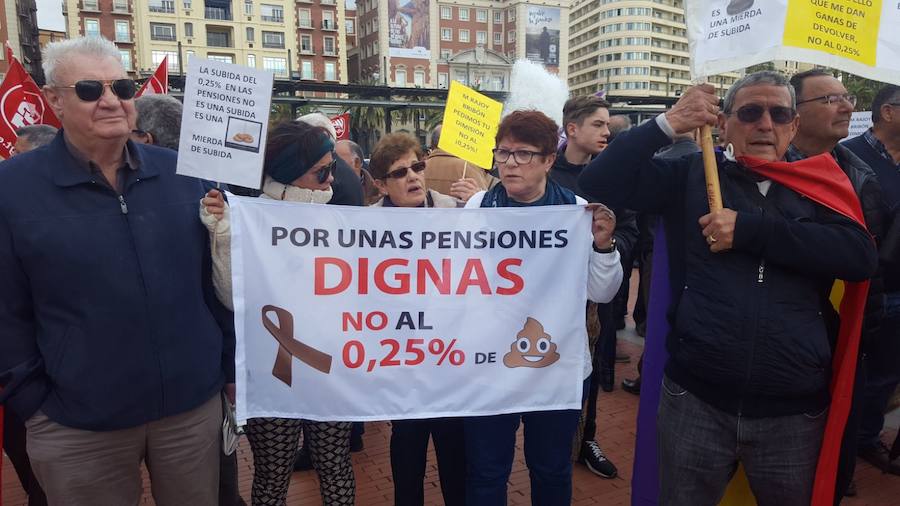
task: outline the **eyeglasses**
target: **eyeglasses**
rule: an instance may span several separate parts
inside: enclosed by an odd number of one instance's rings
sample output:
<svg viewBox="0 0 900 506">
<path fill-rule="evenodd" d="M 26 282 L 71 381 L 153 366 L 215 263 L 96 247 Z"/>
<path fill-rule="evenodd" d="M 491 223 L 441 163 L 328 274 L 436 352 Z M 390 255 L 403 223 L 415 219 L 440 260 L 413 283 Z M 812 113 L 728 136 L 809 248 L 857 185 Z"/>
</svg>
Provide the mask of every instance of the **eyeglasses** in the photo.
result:
<svg viewBox="0 0 900 506">
<path fill-rule="evenodd" d="M 828 105 L 837 103 L 844 101 L 848 102 L 851 106 L 855 106 L 857 102 L 857 96 L 850 94 L 832 94 L 830 95 L 825 95 L 804 100 L 797 102 L 797 105 L 803 104 L 808 102 L 819 101 Z"/>
<path fill-rule="evenodd" d="M 422 161 L 419 161 L 414 163 L 408 167 L 400 167 L 396 169 L 385 174 L 381 179 L 400 179 L 406 176 L 409 170 L 411 170 L 416 173 L 420 173 L 424 171 L 426 167 L 426 162 Z"/>
<path fill-rule="evenodd" d="M 543 155 L 543 153 L 527 150 L 521 150 L 511 151 L 500 148 L 496 148 L 492 150 L 494 156 L 494 160 L 499 163 L 506 163 L 510 158 L 511 155 L 517 164 L 522 165 L 530 163 L 535 155 Z"/>
<path fill-rule="evenodd" d="M 741 123 L 754 123 L 760 120 L 767 110 L 772 121 L 777 124 L 787 124 L 791 123 L 796 115 L 796 111 L 790 107 L 782 106 L 773 106 L 768 108 L 755 104 L 749 104 L 739 108 L 735 113 Z"/>
<path fill-rule="evenodd" d="M 109 86 L 112 91 L 119 99 L 126 100 L 132 99 L 136 93 L 136 85 L 134 81 L 130 79 L 118 79 L 116 80 L 83 80 L 77 81 L 74 85 L 64 86 L 59 86 L 59 88 L 65 88 L 69 89 L 74 88 L 76 94 L 81 101 L 92 102 L 97 101 L 103 96 L 105 86 Z"/>
<path fill-rule="evenodd" d="M 336 155 L 332 153 L 333 158 L 331 162 L 323 167 L 315 173 L 317 182 L 320 184 L 324 184 L 328 179 L 334 171 L 336 167 L 337 161 Z"/>
</svg>

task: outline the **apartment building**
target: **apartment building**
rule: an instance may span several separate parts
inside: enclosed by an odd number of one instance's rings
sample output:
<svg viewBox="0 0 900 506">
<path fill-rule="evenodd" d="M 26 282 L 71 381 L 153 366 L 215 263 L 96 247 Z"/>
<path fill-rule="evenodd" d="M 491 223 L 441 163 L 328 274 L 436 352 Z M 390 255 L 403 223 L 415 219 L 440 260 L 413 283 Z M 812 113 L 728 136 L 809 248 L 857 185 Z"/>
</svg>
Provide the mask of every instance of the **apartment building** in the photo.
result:
<svg viewBox="0 0 900 506">
<path fill-rule="evenodd" d="M 453 79 L 487 90 L 508 91 L 510 68 L 516 59 L 527 59 L 540 63 L 565 79 L 567 71 L 568 52 L 569 0 L 356 0 L 360 74 L 362 79 L 372 79 L 394 86 L 411 86 L 431 88 L 446 88 Z"/>
<path fill-rule="evenodd" d="M 684 13 L 684 0 L 574 0 L 570 16 L 568 79 L 569 87 L 574 95 L 592 94 L 602 89 L 615 96 L 677 96 L 692 83 L 689 67 L 689 52 Z M 709 78 L 722 94 L 739 77 L 739 73 L 730 73 Z"/>
<path fill-rule="evenodd" d="M 102 36 L 116 43 L 128 69 L 139 75 L 149 75 L 166 57 L 169 73 L 185 72 L 188 59 L 195 56 L 272 71 L 277 79 L 293 78 L 321 81 L 346 82 L 346 44 L 343 39 L 344 4 L 335 0 L 64 0 L 68 36 Z"/>
<path fill-rule="evenodd" d="M 0 40 L 9 42 L 17 58 L 39 84 L 43 84 L 44 80 L 41 65 L 41 57 L 35 0 L 0 0 Z M 8 68 L 5 50 L 0 58 L 0 76 L 4 76 Z"/>
</svg>

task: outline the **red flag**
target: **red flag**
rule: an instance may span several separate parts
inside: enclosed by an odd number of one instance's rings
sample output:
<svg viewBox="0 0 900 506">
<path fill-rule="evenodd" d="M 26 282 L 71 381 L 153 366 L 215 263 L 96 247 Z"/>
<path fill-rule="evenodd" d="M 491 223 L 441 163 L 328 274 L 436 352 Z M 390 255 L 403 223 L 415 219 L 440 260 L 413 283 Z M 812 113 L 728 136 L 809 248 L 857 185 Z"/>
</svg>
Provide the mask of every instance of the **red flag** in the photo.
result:
<svg viewBox="0 0 900 506">
<path fill-rule="evenodd" d="M 344 113 L 342 114 L 331 118 L 332 125 L 334 126 L 336 134 L 336 140 L 345 140 L 350 138 L 350 113 Z"/>
<path fill-rule="evenodd" d="M 154 73 L 141 87 L 136 94 L 135 98 L 139 97 L 145 94 L 167 94 L 168 90 L 168 78 L 167 55 L 162 61 Z"/>
<path fill-rule="evenodd" d="M 2 119 L 0 123 L 0 157 L 7 159 L 14 153 L 14 145 L 17 139 L 15 132 L 20 127 L 38 124 L 45 124 L 60 128 L 61 124 L 44 98 L 40 89 L 18 60 L 14 56 L 8 42 L 5 48 L 9 69 L 0 87 L 0 115 Z"/>
<path fill-rule="evenodd" d="M 818 461 L 811 504 L 815 506 L 832 506 L 835 492 L 835 483 L 839 454 L 852 398 L 863 315 L 870 281 L 854 283 L 847 282 L 840 306 L 840 327 L 832 365 L 833 370 L 831 386 L 832 399 Z M 741 157 L 740 161 L 751 170 L 777 182 L 838 213 L 851 219 L 865 228 L 865 221 L 860 202 L 848 178 L 832 156 L 826 153 L 795 162 L 768 162 L 748 157 Z"/>
</svg>

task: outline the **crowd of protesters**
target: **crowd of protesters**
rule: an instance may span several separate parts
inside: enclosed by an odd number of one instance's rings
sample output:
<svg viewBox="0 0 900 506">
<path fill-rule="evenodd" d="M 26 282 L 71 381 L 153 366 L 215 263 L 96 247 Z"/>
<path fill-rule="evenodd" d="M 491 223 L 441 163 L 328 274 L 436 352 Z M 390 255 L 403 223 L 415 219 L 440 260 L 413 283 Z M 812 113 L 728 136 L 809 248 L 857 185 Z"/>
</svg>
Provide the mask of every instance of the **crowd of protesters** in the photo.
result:
<svg viewBox="0 0 900 506">
<path fill-rule="evenodd" d="M 260 198 L 317 204 L 444 209 L 585 205 L 592 217 L 592 251 L 586 269 L 583 409 L 391 422 L 390 459 L 395 505 L 423 506 L 427 446 L 433 440 L 444 502 L 449 506 L 504 506 L 518 427 L 525 426 L 524 447 L 534 505 L 571 504 L 573 460 L 603 478 L 615 478 L 619 471 L 602 447 L 604 428 L 597 420 L 599 390 L 613 390 L 616 340 L 633 265 L 639 267 L 638 334 L 645 335 L 654 233 L 666 233 L 670 285 L 666 363 L 657 418 L 660 505 L 715 505 L 741 463 L 758 505 L 809 504 L 831 404 L 829 391 L 842 320 L 828 299 L 835 280 L 869 282 L 854 384 L 835 483 L 834 504 L 855 493 L 854 471 L 857 455 L 896 476 L 900 469 L 881 437 L 886 409 L 900 380 L 900 86 L 884 85 L 871 104 L 873 128 L 845 141 L 856 99 L 830 72 L 814 70 L 787 77 L 768 71 L 747 75 L 731 87 L 722 101 L 709 84 L 690 87 L 670 110 L 634 127 L 627 116 L 610 115 L 610 104 L 598 96 L 573 97 L 564 105 L 562 126 L 540 111 L 510 111 L 498 126 L 492 168 L 476 167 L 438 148 L 439 127 L 427 152 L 416 138 L 402 132 L 382 136 L 367 160 L 357 143 L 337 140 L 328 118 L 317 113 L 271 126 L 267 139 Z M 137 504 L 142 494 L 140 464 L 146 463 L 156 504 L 239 505 L 236 455 L 222 446 L 222 423 L 235 401 L 229 206 L 214 184 L 175 174 L 182 108 L 179 100 L 159 95 L 137 98 L 115 45 L 98 37 L 50 43 L 44 51 L 45 98 L 62 123 L 60 132 L 42 125 L 20 128 L 13 158 L 0 164 L 0 395 L 4 407 L 4 445 L 31 504 Z M 317 474 L 323 505 L 354 504 L 356 490 L 350 451 L 361 449 L 361 423 L 254 417 L 245 426 L 254 462 L 251 505 L 285 505 L 292 471 L 306 458 Z M 721 141 L 715 155 L 724 208 L 710 210 L 696 130 L 706 125 L 718 126 Z M 806 192 L 790 178 L 792 170 L 839 174 L 852 190 L 836 204 Z M 624 390 L 640 395 L 641 376 L 621 382 Z M 861 207 L 861 222 L 840 210 Z"/>
</svg>

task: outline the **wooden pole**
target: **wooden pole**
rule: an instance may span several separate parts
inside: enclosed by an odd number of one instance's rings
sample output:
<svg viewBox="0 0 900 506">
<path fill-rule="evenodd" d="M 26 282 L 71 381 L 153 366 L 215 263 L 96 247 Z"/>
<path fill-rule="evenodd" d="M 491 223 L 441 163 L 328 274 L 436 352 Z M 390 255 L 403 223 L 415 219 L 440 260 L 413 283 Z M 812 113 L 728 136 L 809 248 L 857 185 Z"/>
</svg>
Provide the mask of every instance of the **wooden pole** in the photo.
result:
<svg viewBox="0 0 900 506">
<path fill-rule="evenodd" d="M 717 211 L 723 209 L 721 193 L 714 147 L 712 137 L 711 128 L 708 124 L 700 128 L 700 138 L 704 164 L 704 168 L 709 206 L 711 212 Z"/>
<path fill-rule="evenodd" d="M 464 161 L 464 165 L 462 175 L 461 179 L 462 178 L 463 180 L 466 176 L 467 170 L 467 161 Z"/>
</svg>

